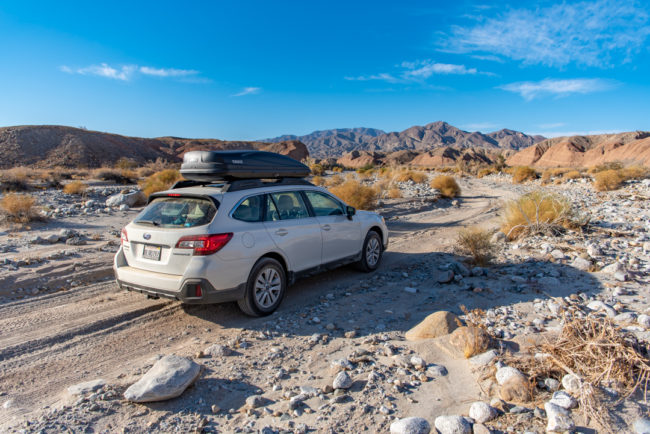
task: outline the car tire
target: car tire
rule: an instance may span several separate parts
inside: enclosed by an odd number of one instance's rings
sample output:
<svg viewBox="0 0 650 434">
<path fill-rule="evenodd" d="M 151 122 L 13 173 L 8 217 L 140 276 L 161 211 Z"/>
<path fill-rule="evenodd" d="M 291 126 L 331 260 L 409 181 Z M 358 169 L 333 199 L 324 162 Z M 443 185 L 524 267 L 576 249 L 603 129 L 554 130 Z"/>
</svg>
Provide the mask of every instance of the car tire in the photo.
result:
<svg viewBox="0 0 650 434">
<path fill-rule="evenodd" d="M 285 295 L 287 283 L 285 270 L 281 264 L 276 260 L 272 258 L 261 258 L 254 266 L 249 276 L 246 287 L 244 298 L 238 300 L 238 306 L 246 315 L 257 317 L 269 315 L 277 309 Z"/>
<path fill-rule="evenodd" d="M 371 272 L 376 270 L 380 264 L 383 253 L 383 247 L 380 235 L 376 231 L 372 230 L 366 235 L 361 253 L 361 258 L 357 264 L 357 267 L 362 271 L 367 272 Z"/>
</svg>

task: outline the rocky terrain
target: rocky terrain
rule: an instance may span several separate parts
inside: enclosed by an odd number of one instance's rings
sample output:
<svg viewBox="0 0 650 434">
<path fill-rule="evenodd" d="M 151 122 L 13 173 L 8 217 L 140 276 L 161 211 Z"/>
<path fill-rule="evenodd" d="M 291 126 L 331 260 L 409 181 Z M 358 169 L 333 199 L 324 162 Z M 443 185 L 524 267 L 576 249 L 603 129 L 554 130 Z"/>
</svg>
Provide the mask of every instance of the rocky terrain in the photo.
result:
<svg viewBox="0 0 650 434">
<path fill-rule="evenodd" d="M 471 225 L 497 229 L 503 202 L 539 187 L 539 181 L 515 186 L 507 175 L 490 175 L 480 179 L 460 178 L 461 197 L 445 200 L 427 184 L 399 183 L 402 199 L 382 199 L 378 211 L 386 218 L 392 239 L 379 271 L 362 275 L 349 266 L 293 284 L 279 311 L 269 317 L 254 319 L 243 316 L 235 305 L 185 306 L 119 290 L 110 277 L 111 258 L 119 243 L 119 229 L 139 211 L 127 205 L 133 194 L 106 184 L 92 184 L 87 197 L 67 196 L 53 189 L 38 194 L 51 219 L 28 228 L 6 228 L 0 235 L 0 270 L 3 277 L 0 298 L 0 429 L 5 432 L 306 432 L 480 433 L 491 432 L 606 432 L 581 412 L 579 381 L 570 376 L 540 379 L 530 399 L 526 371 L 517 361 L 526 357 L 529 346 L 556 335 L 565 324 L 565 312 L 584 318 L 609 318 L 624 332 L 646 345 L 650 336 L 649 276 L 650 266 L 650 182 L 637 180 L 614 192 L 598 193 L 587 180 L 575 180 L 546 188 L 566 196 L 590 224 L 585 231 L 569 231 L 560 236 L 539 235 L 508 243 L 498 233 L 493 237 L 499 252 L 491 265 L 475 268 L 457 251 L 457 229 Z M 648 407 L 641 391 L 619 402 L 615 383 L 608 390 L 616 417 L 611 426 L 613 432 L 648 432 Z M 480 353 L 466 359 L 462 343 L 473 327 L 480 324 L 493 341 Z M 461 307 L 484 310 L 482 315 L 467 314 Z"/>
<path fill-rule="evenodd" d="M 140 164 L 160 159 L 172 162 L 180 162 L 184 153 L 191 150 L 252 149 L 280 153 L 298 160 L 306 159 L 309 154 L 306 147 L 301 142 L 293 140 L 276 143 L 234 141 L 224 141 L 216 139 L 189 139 L 173 137 L 164 137 L 151 139 L 131 137 L 64 126 L 55 126 L 40 125 L 36 126 L 20 126 L 0 128 L 0 152 L 3 157 L 0 161 L 0 170 L 17 166 L 33 166 L 41 168 L 60 167 L 78 168 L 111 167 L 121 158 L 126 158 Z"/>
</svg>

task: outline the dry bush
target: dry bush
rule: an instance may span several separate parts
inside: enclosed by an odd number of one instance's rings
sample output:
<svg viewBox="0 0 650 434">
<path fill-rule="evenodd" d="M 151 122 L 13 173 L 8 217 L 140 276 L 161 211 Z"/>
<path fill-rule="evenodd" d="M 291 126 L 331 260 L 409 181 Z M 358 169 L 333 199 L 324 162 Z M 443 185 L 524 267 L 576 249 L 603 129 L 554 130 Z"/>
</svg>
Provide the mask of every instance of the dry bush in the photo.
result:
<svg viewBox="0 0 650 434">
<path fill-rule="evenodd" d="M 538 233 L 556 235 L 568 227 L 574 227 L 579 224 L 568 200 L 562 196 L 538 190 L 524 195 L 513 201 L 508 202 L 505 207 L 504 221 L 500 230 L 511 240 Z"/>
<path fill-rule="evenodd" d="M 137 168 L 138 164 L 135 160 L 128 158 L 124 157 L 120 157 L 115 164 L 115 168 L 123 170 L 127 170 Z"/>
<path fill-rule="evenodd" d="M 87 185 L 80 181 L 74 181 L 67 184 L 63 187 L 63 192 L 67 194 L 70 194 L 81 195 L 86 192 L 87 188 Z"/>
<path fill-rule="evenodd" d="M 152 175 L 158 171 L 150 167 L 146 166 L 136 169 L 136 171 L 138 178 L 145 178 Z"/>
<path fill-rule="evenodd" d="M 491 166 L 493 167 L 482 168 L 478 170 L 476 175 L 478 178 L 482 178 L 489 175 L 499 173 L 499 170 L 495 167 Z"/>
<path fill-rule="evenodd" d="M 388 189 L 388 193 L 387 193 L 389 198 L 394 199 L 401 198 L 402 196 L 401 190 L 399 188 L 395 187 Z"/>
<path fill-rule="evenodd" d="M 612 422 L 612 412 L 615 408 L 603 394 L 602 386 L 614 389 L 622 399 L 630 396 L 638 390 L 643 390 L 643 400 L 647 400 L 647 388 L 650 377 L 650 362 L 647 345 L 615 324 L 611 319 L 589 315 L 578 317 L 569 312 L 564 319 L 564 325 L 559 335 L 530 349 L 530 358 L 514 358 L 507 364 L 515 366 L 528 374 L 532 381 L 536 383 L 550 377 L 559 380 L 566 374 L 576 375 L 580 384 L 580 390 L 576 395 L 581 410 L 586 418 L 594 420 L 607 432 L 617 432 Z M 546 357 L 534 357 L 534 353 L 543 353 Z"/>
<path fill-rule="evenodd" d="M 580 172 L 576 170 L 571 170 L 573 171 L 569 171 L 563 174 L 563 178 L 566 179 L 578 179 L 582 177 L 582 176 Z"/>
<path fill-rule="evenodd" d="M 402 182 L 412 181 L 415 183 L 425 183 L 427 180 L 427 175 L 423 173 L 410 170 L 406 170 L 398 173 L 395 177 L 395 181 Z"/>
<path fill-rule="evenodd" d="M 608 162 L 598 165 L 592 167 L 587 171 L 591 174 L 597 174 L 597 173 L 609 170 L 619 170 L 623 169 L 624 165 L 620 162 L 616 161 L 612 162 Z"/>
<path fill-rule="evenodd" d="M 597 191 L 610 191 L 615 190 L 621 187 L 624 181 L 619 170 L 605 170 L 596 173 L 594 177 L 594 185 Z"/>
<path fill-rule="evenodd" d="M 336 173 L 340 173 L 343 172 L 343 167 L 339 166 L 334 166 L 332 169 L 332 171 Z"/>
<path fill-rule="evenodd" d="M 144 180 L 140 185 L 144 194 L 148 196 L 155 192 L 167 190 L 177 181 L 181 179 L 180 172 L 174 169 L 168 169 L 155 173 Z"/>
<path fill-rule="evenodd" d="M 7 220 L 16 223 L 26 223 L 38 219 L 39 217 L 34 207 L 36 200 L 34 197 L 24 194 L 11 193 L 4 196 L 0 202 L 0 207 L 4 215 Z"/>
<path fill-rule="evenodd" d="M 542 185 L 545 185 L 551 182 L 552 174 L 552 172 L 548 169 L 544 171 L 541 176 L 541 181 Z"/>
<path fill-rule="evenodd" d="M 320 164 L 316 163 L 313 163 L 309 165 L 312 175 L 319 176 L 323 175 L 325 171 L 324 167 Z"/>
<path fill-rule="evenodd" d="M 327 180 L 326 185 L 330 187 L 336 186 L 341 184 L 345 181 L 342 175 L 336 174 L 331 177 Z"/>
<path fill-rule="evenodd" d="M 522 183 L 529 180 L 533 180 L 537 179 L 537 172 L 533 168 L 526 166 L 519 166 L 521 167 L 516 167 L 513 173 L 512 178 L 513 183 Z"/>
<path fill-rule="evenodd" d="M 455 167 L 451 166 L 448 166 L 444 167 L 438 168 L 438 172 L 439 171 L 442 173 L 451 173 L 455 172 Z"/>
<path fill-rule="evenodd" d="M 324 177 L 316 175 L 312 177 L 311 182 L 313 184 L 319 186 L 325 185 L 326 181 Z"/>
<path fill-rule="evenodd" d="M 379 194 L 379 190 L 376 188 L 364 185 L 356 180 L 348 180 L 337 186 L 330 187 L 329 190 L 338 197 L 348 204 L 358 209 L 365 210 L 371 210 L 376 208 Z"/>
<path fill-rule="evenodd" d="M 650 170 L 645 167 L 636 165 L 634 166 L 630 166 L 620 170 L 621 176 L 626 180 L 636 180 L 645 179 L 650 177 Z"/>
<path fill-rule="evenodd" d="M 123 170 L 109 169 L 103 168 L 105 169 L 98 169 L 94 171 L 93 176 L 97 179 L 105 181 L 112 181 L 118 184 L 133 184 L 137 178 L 137 174 L 135 172 L 128 170 Z"/>
<path fill-rule="evenodd" d="M 461 190 L 454 178 L 450 176 L 444 175 L 440 175 L 431 180 L 431 187 L 440 191 L 443 197 L 452 198 L 460 195 Z"/>
<path fill-rule="evenodd" d="M 487 266 L 493 258 L 496 250 L 496 246 L 491 240 L 492 232 L 476 227 L 471 228 L 464 228 L 459 231 L 457 237 L 457 245 L 462 253 L 470 256 L 473 264 L 481 266 Z"/>
<path fill-rule="evenodd" d="M 30 169 L 23 167 L 14 167 L 14 168 L 2 171 L 0 174 L 0 191 L 10 191 L 14 192 L 23 191 L 28 191 L 31 187 L 29 183 L 30 176 L 32 173 Z"/>
</svg>

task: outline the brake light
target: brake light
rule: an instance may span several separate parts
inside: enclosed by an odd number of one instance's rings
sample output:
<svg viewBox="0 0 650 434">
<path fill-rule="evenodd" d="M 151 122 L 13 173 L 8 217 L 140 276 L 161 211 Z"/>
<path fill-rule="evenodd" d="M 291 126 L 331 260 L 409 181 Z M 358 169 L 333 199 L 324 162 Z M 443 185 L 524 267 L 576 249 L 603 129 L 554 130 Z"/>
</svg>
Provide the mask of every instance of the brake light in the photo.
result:
<svg viewBox="0 0 650 434">
<path fill-rule="evenodd" d="M 233 233 L 221 233 L 223 234 L 186 236 L 181 238 L 177 243 L 176 248 L 181 249 L 192 249 L 195 256 L 202 256 L 214 254 L 223 248 L 233 237 Z"/>
<path fill-rule="evenodd" d="M 124 243 L 129 241 L 128 238 L 127 233 L 125 228 L 124 227 L 121 231 L 121 244 L 123 245 Z"/>
<path fill-rule="evenodd" d="M 178 193 L 170 193 L 166 195 L 169 197 L 179 197 L 182 195 Z"/>
</svg>

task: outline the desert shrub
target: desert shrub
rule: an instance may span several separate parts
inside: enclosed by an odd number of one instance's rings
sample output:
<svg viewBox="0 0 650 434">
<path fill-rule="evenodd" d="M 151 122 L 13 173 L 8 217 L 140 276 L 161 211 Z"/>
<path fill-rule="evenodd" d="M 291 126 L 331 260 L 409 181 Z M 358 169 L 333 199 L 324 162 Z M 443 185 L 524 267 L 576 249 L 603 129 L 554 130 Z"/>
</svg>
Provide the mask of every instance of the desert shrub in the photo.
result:
<svg viewBox="0 0 650 434">
<path fill-rule="evenodd" d="M 512 179 L 513 183 L 522 183 L 529 180 L 533 180 L 537 178 L 537 172 L 533 168 L 526 166 L 518 166 L 514 171 L 512 175 Z"/>
<path fill-rule="evenodd" d="M 100 180 L 107 181 L 112 181 L 118 184 L 133 184 L 137 178 L 137 174 L 135 172 L 128 170 L 104 169 L 99 169 L 94 172 L 94 177 Z"/>
<path fill-rule="evenodd" d="M 650 177 L 650 171 L 648 168 L 641 166 L 630 166 L 620 170 L 621 177 L 627 180 L 634 180 L 645 179 Z"/>
<path fill-rule="evenodd" d="M 358 209 L 365 210 L 371 210 L 376 208 L 379 191 L 373 187 L 367 186 L 356 180 L 349 179 L 337 186 L 330 187 L 329 190 L 338 197 L 348 204 Z"/>
<path fill-rule="evenodd" d="M 594 177 L 594 185 L 597 191 L 610 191 L 615 190 L 621 187 L 624 181 L 624 180 L 619 170 L 605 170 L 596 173 Z"/>
<path fill-rule="evenodd" d="M 375 168 L 374 164 L 370 163 L 368 163 L 363 166 L 358 168 L 356 171 L 357 173 L 361 173 L 373 171 Z"/>
<path fill-rule="evenodd" d="M 547 170 L 544 171 L 541 176 L 541 182 L 544 186 L 545 185 L 551 182 L 552 175 L 552 171 L 547 169 Z"/>
<path fill-rule="evenodd" d="M 324 167 L 320 164 L 316 163 L 314 163 L 309 166 L 312 174 L 318 176 L 322 176 L 325 171 Z"/>
<path fill-rule="evenodd" d="M 451 173 L 455 172 L 455 167 L 451 166 L 446 166 L 444 167 L 438 168 L 438 172 L 439 171 L 442 173 Z"/>
<path fill-rule="evenodd" d="M 145 178 L 152 175 L 157 172 L 153 168 L 146 166 L 144 167 L 138 168 L 136 171 L 138 178 Z"/>
<path fill-rule="evenodd" d="M 399 188 L 395 187 L 388 189 L 388 197 L 392 199 L 394 199 L 401 198 L 402 196 L 401 190 Z"/>
<path fill-rule="evenodd" d="M 415 183 L 425 183 L 427 180 L 427 175 L 421 172 L 414 171 L 410 170 L 406 170 L 398 173 L 395 177 L 395 181 L 402 182 L 412 181 Z"/>
<path fill-rule="evenodd" d="M 169 189 L 175 182 L 181 179 L 180 172 L 174 169 L 167 169 L 156 173 L 146 178 L 140 185 L 145 195 L 148 196 L 153 193 Z"/>
<path fill-rule="evenodd" d="M 581 173 L 579 171 L 575 170 L 571 170 L 563 174 L 563 177 L 566 179 L 578 179 L 582 177 Z"/>
<path fill-rule="evenodd" d="M 333 168 L 332 166 L 332 171 L 336 173 L 340 173 L 343 172 L 343 167 L 339 166 L 334 166 Z"/>
<path fill-rule="evenodd" d="M 578 224 L 575 220 L 575 215 L 568 200 L 562 196 L 538 190 L 522 196 L 515 200 L 506 203 L 505 208 L 504 219 L 501 230 L 510 240 L 539 233 L 555 235 L 561 232 L 564 228 L 573 227 Z"/>
<path fill-rule="evenodd" d="M 124 157 L 120 157 L 115 164 L 115 168 L 123 170 L 133 169 L 137 167 L 138 163 L 134 160 L 129 158 Z"/>
<path fill-rule="evenodd" d="M 493 259 L 495 251 L 495 245 L 491 240 L 492 232 L 476 227 L 466 228 L 459 230 L 457 237 L 457 244 L 460 250 L 464 254 L 469 255 L 474 265 L 484 266 L 488 264 Z"/>
<path fill-rule="evenodd" d="M 312 184 L 319 186 L 321 186 L 325 184 L 326 180 L 321 176 L 313 176 L 311 180 Z"/>
<path fill-rule="evenodd" d="M 17 223 L 26 223 L 38 218 L 38 215 L 34 207 L 36 201 L 34 197 L 25 194 L 9 193 L 0 200 L 0 207 L 6 219 L 9 221 Z"/>
<path fill-rule="evenodd" d="M 74 181 L 67 184 L 63 187 L 63 192 L 67 194 L 72 194 L 79 195 L 84 194 L 87 188 L 87 185 L 80 181 Z"/>
<path fill-rule="evenodd" d="M 594 166 L 589 169 L 589 173 L 592 174 L 597 174 L 597 173 L 609 170 L 619 170 L 623 169 L 624 165 L 620 162 L 616 161 L 612 162 L 608 162 L 598 165 Z"/>
<path fill-rule="evenodd" d="M 450 176 L 444 175 L 440 175 L 431 180 L 431 187 L 440 191 L 443 197 L 452 198 L 460 195 L 461 190 L 454 178 Z"/>
<path fill-rule="evenodd" d="M 495 167 L 493 166 L 485 168 L 482 168 L 478 170 L 476 175 L 478 178 L 482 178 L 489 175 L 499 173 L 499 170 Z"/>
<path fill-rule="evenodd" d="M 336 186 L 342 184 L 344 181 L 343 175 L 337 174 L 329 178 L 326 183 L 327 186 Z"/>
</svg>

